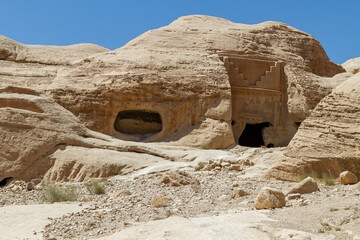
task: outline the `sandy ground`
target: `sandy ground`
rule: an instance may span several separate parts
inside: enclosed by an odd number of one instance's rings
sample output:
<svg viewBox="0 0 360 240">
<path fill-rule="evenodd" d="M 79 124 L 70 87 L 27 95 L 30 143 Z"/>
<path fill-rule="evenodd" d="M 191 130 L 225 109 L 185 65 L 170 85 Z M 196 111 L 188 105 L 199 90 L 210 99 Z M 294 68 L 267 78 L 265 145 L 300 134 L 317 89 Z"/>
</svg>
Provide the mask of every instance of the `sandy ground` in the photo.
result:
<svg viewBox="0 0 360 240">
<path fill-rule="evenodd" d="M 46 227 L 44 226 L 52 221 L 48 218 L 57 218 L 69 213 L 79 211 L 84 207 L 80 207 L 78 203 L 57 203 L 55 204 L 48 204 L 26 205 L 14 205 L 4 206 L 0 208 L 0 239 L 4 240 L 17 239 L 43 239 L 41 231 Z"/>
</svg>

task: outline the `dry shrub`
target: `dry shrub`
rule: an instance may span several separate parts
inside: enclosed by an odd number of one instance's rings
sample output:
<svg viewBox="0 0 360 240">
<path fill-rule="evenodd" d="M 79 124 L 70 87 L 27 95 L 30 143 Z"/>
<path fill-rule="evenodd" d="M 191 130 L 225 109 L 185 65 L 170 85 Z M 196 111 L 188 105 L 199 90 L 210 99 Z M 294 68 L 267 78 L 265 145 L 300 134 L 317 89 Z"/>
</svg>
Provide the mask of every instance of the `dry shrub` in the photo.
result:
<svg viewBox="0 0 360 240">
<path fill-rule="evenodd" d="M 93 181 L 88 181 L 85 185 L 88 191 L 92 194 L 101 195 L 101 194 L 105 194 L 106 191 L 105 186 L 104 184 L 97 180 L 91 180 Z"/>
<path fill-rule="evenodd" d="M 42 199 L 49 202 L 55 202 L 72 201 L 76 201 L 77 199 L 76 187 L 74 186 L 65 186 L 65 187 L 57 185 L 47 185 L 43 187 L 42 194 Z"/>
</svg>

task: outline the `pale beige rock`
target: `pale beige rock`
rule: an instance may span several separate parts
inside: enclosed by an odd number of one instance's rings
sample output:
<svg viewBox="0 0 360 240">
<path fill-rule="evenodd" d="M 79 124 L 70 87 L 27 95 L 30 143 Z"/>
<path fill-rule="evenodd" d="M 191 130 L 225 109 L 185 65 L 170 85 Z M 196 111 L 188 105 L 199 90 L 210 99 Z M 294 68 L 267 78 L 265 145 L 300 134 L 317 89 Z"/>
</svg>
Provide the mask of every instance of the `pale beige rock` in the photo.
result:
<svg viewBox="0 0 360 240">
<path fill-rule="evenodd" d="M 55 65 L 63 65 L 70 64 L 74 60 L 92 55 L 98 53 L 109 51 L 109 50 L 100 46 L 93 44 L 85 43 L 87 44 L 78 44 L 67 46 L 54 46 L 32 45 L 25 45 L 10 39 L 4 36 L 0 35 L 0 60 L 12 61 L 16 62 L 25 63 L 37 63 Z"/>
<path fill-rule="evenodd" d="M 311 177 L 308 177 L 298 183 L 294 186 L 288 191 L 287 195 L 295 193 L 303 194 L 315 192 L 320 190 L 319 189 L 318 186 L 315 180 Z"/>
<path fill-rule="evenodd" d="M 340 183 L 343 184 L 356 184 L 358 181 L 358 179 L 356 175 L 349 171 L 344 171 L 342 172 L 341 172 L 339 177 L 340 179 Z"/>
<path fill-rule="evenodd" d="M 291 193 L 289 194 L 285 197 L 289 200 L 297 199 L 301 198 L 301 194 L 299 193 Z"/>
<path fill-rule="evenodd" d="M 119 197 L 131 195 L 131 192 L 128 190 L 123 190 L 116 192 L 113 196 L 113 198 L 119 198 Z"/>
<path fill-rule="evenodd" d="M 276 208 L 280 208 L 286 205 L 285 195 L 280 191 L 279 190 L 267 187 L 263 187 L 257 196 L 253 206 L 257 209 L 265 209 Z"/>
<path fill-rule="evenodd" d="M 360 72 L 360 57 L 356 58 L 350 59 L 342 64 L 342 66 L 346 71 L 350 73 L 355 74 L 359 72 Z"/>
<path fill-rule="evenodd" d="M 170 184 L 173 186 L 177 186 L 193 184 L 198 185 L 201 183 L 195 178 L 186 172 L 182 171 L 172 171 L 174 172 L 169 172 L 164 174 L 162 177 L 162 178 L 161 182 L 165 184 Z"/>
<path fill-rule="evenodd" d="M 232 196 L 232 198 L 237 198 L 249 195 L 247 192 L 242 189 L 238 188 L 234 188 L 236 189 L 233 189 Z"/>
<path fill-rule="evenodd" d="M 0 146 L 1 150 L 0 157 L 0 179 L 11 178 L 28 181 L 40 178 L 45 182 L 60 181 L 82 181 L 91 178 L 106 177 L 119 174 L 126 174 L 136 170 L 177 159 L 176 157 L 165 154 L 160 149 L 156 150 L 151 147 L 113 139 L 107 136 L 90 131 L 71 113 L 53 101 L 33 90 L 28 88 L 8 87 L 0 90 Z"/>
<path fill-rule="evenodd" d="M 284 153 L 288 158 L 270 170 L 270 175 L 279 179 L 296 180 L 302 173 L 311 172 L 317 172 L 320 177 L 323 172 L 337 177 L 342 171 L 347 170 L 352 172 L 356 175 L 360 174 L 360 76 L 360 72 L 342 83 L 337 87 L 317 105 L 311 116 L 304 121 L 301 125 L 298 132 L 292 140 Z"/>
<path fill-rule="evenodd" d="M 53 98 L 57 102 L 75 114 L 86 127 L 121 139 L 147 142 L 152 141 L 165 141 L 174 144 L 201 147 L 208 144 L 211 148 L 226 148 L 238 142 L 240 136 L 247 123 L 271 122 L 271 126 L 263 130 L 265 145 L 286 146 L 296 131 L 296 123 L 303 121 L 320 99 L 330 92 L 333 86 L 332 79 L 322 81 L 324 76 L 330 77 L 345 70 L 331 62 L 319 42 L 309 35 L 282 23 L 268 22 L 252 25 L 238 24 L 219 18 L 195 15 L 182 17 L 167 26 L 146 32 L 119 49 L 103 53 L 97 53 L 105 50 L 93 46 L 45 47 L 24 45 L 3 37 L 0 41 L 0 83 L 5 86 L 12 85 L 33 87 Z M 130 134 L 117 131 L 131 126 L 116 129 L 119 112 L 127 110 L 158 113 L 162 129 L 157 125 L 158 132 L 145 132 L 141 134 Z M 241 73 L 245 77 L 241 83 L 246 92 L 238 94 L 231 94 L 239 87 L 236 82 L 240 79 Z M 255 66 L 253 71 L 248 72 L 240 66 Z M 236 114 L 237 105 L 249 107 Z M 266 112 L 263 107 L 264 100 L 271 111 Z M 143 123 L 146 121 L 133 121 L 127 123 Z M 68 60 L 63 57 L 73 53 Z M 99 54 L 89 56 L 90 52 Z M 247 80 L 251 85 L 245 87 Z M 38 61 L 45 64 L 33 64 Z M 237 67 L 238 73 L 233 74 Z"/>
</svg>

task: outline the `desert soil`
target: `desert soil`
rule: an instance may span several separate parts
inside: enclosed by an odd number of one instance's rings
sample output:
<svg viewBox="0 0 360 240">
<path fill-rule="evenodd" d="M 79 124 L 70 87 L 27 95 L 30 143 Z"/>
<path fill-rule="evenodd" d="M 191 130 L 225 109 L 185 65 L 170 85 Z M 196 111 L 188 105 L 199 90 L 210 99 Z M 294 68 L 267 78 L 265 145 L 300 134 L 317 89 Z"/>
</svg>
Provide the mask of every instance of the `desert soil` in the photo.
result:
<svg viewBox="0 0 360 240">
<path fill-rule="evenodd" d="M 282 153 L 282 148 L 269 150 L 265 149 L 250 150 L 254 157 L 249 156 L 244 160 L 228 162 L 224 161 L 210 161 L 198 167 L 189 166 L 178 170 L 171 170 L 141 174 L 134 173 L 126 176 L 117 176 L 98 182 L 105 187 L 105 194 L 96 195 L 90 193 L 84 183 L 64 183 L 64 185 L 76 186 L 77 202 L 49 204 L 42 196 L 43 187 L 39 184 L 34 190 L 28 191 L 24 182 L 17 181 L 0 188 L 0 206 L 1 216 L 0 239 L 173 239 L 360 239 L 360 185 L 327 185 L 319 180 L 320 191 L 301 195 L 300 199 L 288 200 L 285 208 L 266 210 L 254 210 L 254 201 L 261 188 L 267 185 L 285 192 L 296 183 L 276 181 L 261 181 L 259 177 L 272 163 L 271 157 L 266 158 L 266 154 L 273 157 Z M 234 189 L 240 189 L 249 195 L 241 196 L 233 196 Z"/>
</svg>

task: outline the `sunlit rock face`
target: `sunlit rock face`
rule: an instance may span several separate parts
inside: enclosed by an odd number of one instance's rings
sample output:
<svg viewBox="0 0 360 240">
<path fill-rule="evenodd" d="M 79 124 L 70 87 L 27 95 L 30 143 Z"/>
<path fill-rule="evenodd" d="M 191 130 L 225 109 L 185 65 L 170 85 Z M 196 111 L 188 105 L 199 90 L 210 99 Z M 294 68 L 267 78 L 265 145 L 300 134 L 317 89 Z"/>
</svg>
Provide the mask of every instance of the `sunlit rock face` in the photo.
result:
<svg viewBox="0 0 360 240">
<path fill-rule="evenodd" d="M 235 144 L 250 146 L 286 146 L 296 132 L 299 125 L 310 113 L 320 100 L 332 90 L 334 85 L 331 76 L 345 71 L 342 67 L 331 62 L 318 41 L 311 36 L 282 23 L 268 22 L 253 25 L 237 24 L 221 18 L 197 15 L 182 17 L 167 26 L 147 32 L 131 41 L 123 47 L 113 51 L 108 51 L 95 45 L 75 45 L 68 47 L 55 47 L 27 46 L 3 37 L 0 40 L 0 84 L 31 87 L 48 96 L 73 113 L 88 128 L 120 139 L 146 142 L 157 141 L 175 144 L 200 147 L 205 145 L 214 148 L 226 148 Z M 126 111 L 140 114 L 132 118 L 119 118 L 119 114 Z M 155 113 L 153 120 L 149 121 L 141 113 Z M 250 139 L 246 134 L 253 128 L 257 139 Z"/>
</svg>

